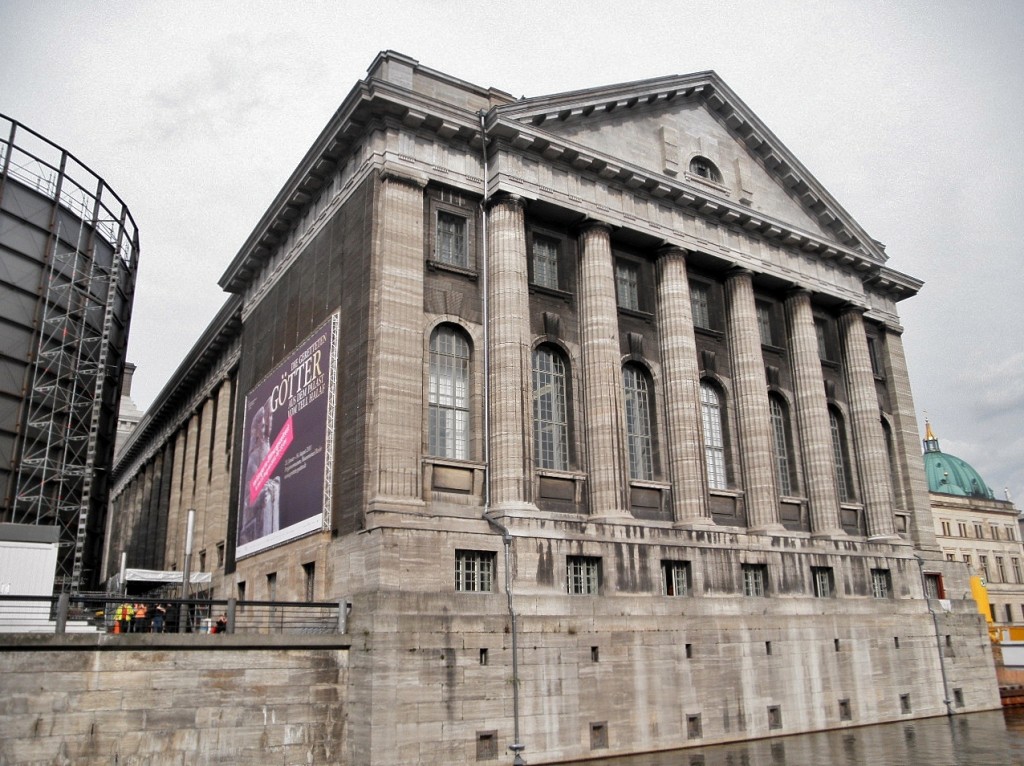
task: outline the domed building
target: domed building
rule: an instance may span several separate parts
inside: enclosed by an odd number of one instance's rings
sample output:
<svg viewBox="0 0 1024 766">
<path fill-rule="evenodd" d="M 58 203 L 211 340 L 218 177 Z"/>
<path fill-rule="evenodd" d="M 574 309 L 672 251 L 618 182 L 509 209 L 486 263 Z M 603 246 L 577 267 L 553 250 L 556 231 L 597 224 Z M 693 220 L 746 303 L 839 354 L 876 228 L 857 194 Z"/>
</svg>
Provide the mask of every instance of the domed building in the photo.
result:
<svg viewBox="0 0 1024 766">
<path fill-rule="evenodd" d="M 982 577 L 987 587 L 991 620 L 998 626 L 1022 625 L 1024 620 L 1024 549 L 1018 524 L 1018 511 L 1010 501 L 997 499 L 978 471 L 962 459 L 942 451 L 930 424 L 927 420 L 923 457 L 938 541 L 949 561 L 963 561 L 972 567 L 973 573 Z"/>
</svg>

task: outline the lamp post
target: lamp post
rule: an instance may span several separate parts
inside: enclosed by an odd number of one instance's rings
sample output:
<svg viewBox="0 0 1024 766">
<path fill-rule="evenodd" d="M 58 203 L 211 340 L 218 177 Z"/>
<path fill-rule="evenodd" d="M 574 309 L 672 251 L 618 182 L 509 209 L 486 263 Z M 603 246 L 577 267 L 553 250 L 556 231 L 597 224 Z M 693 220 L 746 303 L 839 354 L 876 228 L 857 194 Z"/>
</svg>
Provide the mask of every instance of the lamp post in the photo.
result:
<svg viewBox="0 0 1024 766">
<path fill-rule="evenodd" d="M 182 583 L 181 596 L 182 602 L 179 609 L 179 632 L 181 632 L 181 626 L 188 628 L 188 607 L 184 602 L 188 597 L 188 591 L 190 583 L 190 573 L 193 539 L 195 516 L 195 509 L 188 509 L 187 521 L 184 562 L 182 574 Z"/>
</svg>

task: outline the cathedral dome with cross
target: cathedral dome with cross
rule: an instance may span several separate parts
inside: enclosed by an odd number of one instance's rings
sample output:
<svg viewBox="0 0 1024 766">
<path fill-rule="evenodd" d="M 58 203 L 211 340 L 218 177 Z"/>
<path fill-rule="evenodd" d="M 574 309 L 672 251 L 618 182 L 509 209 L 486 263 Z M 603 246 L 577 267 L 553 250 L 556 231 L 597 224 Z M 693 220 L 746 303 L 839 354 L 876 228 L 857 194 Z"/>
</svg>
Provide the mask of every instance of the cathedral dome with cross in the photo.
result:
<svg viewBox="0 0 1024 766">
<path fill-rule="evenodd" d="M 987 485 L 976 469 L 960 458 L 941 451 L 938 440 L 933 431 L 930 422 L 926 421 L 926 433 L 923 441 L 925 469 L 930 492 L 988 499 L 995 499 L 994 493 Z"/>
</svg>

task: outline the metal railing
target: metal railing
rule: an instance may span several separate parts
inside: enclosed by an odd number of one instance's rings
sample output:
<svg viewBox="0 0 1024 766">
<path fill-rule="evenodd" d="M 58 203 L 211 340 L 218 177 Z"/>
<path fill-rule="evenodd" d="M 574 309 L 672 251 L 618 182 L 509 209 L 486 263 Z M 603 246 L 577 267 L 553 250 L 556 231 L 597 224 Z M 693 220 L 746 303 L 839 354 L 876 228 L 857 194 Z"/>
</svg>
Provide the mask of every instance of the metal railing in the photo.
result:
<svg viewBox="0 0 1024 766">
<path fill-rule="evenodd" d="M 47 634 L 88 633 L 137 634 L 153 633 L 230 634 L 336 634 L 345 632 L 349 606 L 345 601 L 318 602 L 240 601 L 233 599 L 180 599 L 127 597 L 110 594 L 76 595 L 63 594 L 50 596 L 0 595 L 0 634 L 24 633 Z"/>
</svg>

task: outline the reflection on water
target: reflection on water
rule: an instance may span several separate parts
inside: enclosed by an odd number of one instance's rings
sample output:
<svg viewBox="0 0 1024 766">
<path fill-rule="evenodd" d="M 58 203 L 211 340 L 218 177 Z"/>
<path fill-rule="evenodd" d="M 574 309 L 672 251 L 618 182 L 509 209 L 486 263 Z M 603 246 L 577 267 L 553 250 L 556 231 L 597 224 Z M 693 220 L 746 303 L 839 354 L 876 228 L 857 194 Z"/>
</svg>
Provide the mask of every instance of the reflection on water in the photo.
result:
<svg viewBox="0 0 1024 766">
<path fill-rule="evenodd" d="M 649 755 L 585 761 L 589 766 L 918 766 L 1024 766 L 1024 709 L 1018 709 L 918 720 L 740 743 L 689 749 Z"/>
</svg>

